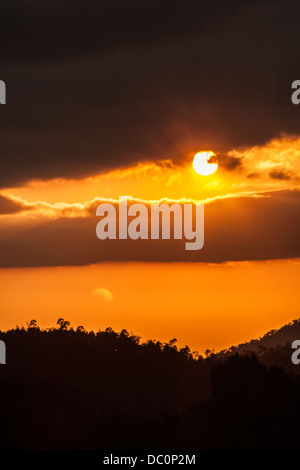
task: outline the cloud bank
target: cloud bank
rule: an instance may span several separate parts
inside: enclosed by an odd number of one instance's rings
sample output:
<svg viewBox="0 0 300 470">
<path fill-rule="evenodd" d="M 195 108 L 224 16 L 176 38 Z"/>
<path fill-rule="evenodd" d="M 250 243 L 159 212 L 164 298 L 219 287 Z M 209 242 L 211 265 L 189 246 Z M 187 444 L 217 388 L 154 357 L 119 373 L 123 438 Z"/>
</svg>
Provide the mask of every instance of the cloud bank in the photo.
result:
<svg viewBox="0 0 300 470">
<path fill-rule="evenodd" d="M 283 132 L 299 135 L 299 109 L 291 103 L 291 84 L 298 74 L 295 48 L 299 41 L 299 26 L 300 6 L 298 1 L 231 1 L 225 3 L 220 1 L 177 0 L 109 1 L 82 0 L 54 2 L 47 0 L 40 3 L 30 0 L 24 5 L 16 0 L 4 3 L 1 14 L 1 78 L 7 83 L 7 104 L 0 107 L 0 188 L 20 185 L 33 178 L 79 178 L 115 168 L 125 167 L 142 161 L 168 159 L 181 162 L 188 153 L 210 148 L 225 155 L 232 148 L 263 143 Z M 230 167 L 235 168 L 240 163 L 232 157 L 223 160 Z"/>
<path fill-rule="evenodd" d="M 85 208 L 83 217 L 82 209 L 78 209 L 79 216 L 51 218 L 40 217 L 0 219 L 0 267 L 58 266 L 65 265 L 84 265 L 98 263 L 104 261 L 158 261 L 165 262 L 186 261 L 212 263 L 234 261 L 294 258 L 300 257 L 300 191 L 280 191 L 253 196 L 217 199 L 205 205 L 204 248 L 198 251 L 185 251 L 185 240 L 99 240 L 96 236 L 96 226 L 99 220 L 96 216 L 96 208 L 101 201 L 93 201 Z"/>
</svg>

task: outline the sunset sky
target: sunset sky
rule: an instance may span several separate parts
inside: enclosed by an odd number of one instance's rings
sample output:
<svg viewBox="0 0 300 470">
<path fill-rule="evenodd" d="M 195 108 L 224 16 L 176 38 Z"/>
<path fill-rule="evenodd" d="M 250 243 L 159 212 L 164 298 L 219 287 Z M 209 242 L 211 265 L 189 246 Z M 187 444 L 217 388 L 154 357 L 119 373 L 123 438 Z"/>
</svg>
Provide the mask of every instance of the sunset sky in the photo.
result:
<svg viewBox="0 0 300 470">
<path fill-rule="evenodd" d="M 21 40 L 16 42 L 7 28 L 0 30 L 0 41 L 7 45 L 2 55 L 0 77 L 7 85 L 7 104 L 0 107 L 0 329 L 7 329 L 36 319 L 41 327 L 54 326 L 59 316 L 95 331 L 109 326 L 119 331 L 124 328 L 146 339 L 166 341 L 176 337 L 179 345 L 203 352 L 208 348 L 218 350 L 252 339 L 299 317 L 300 234 L 300 108 L 291 103 L 291 83 L 299 77 L 299 68 L 294 54 L 300 14 L 299 2 L 287 2 L 218 2 L 178 1 L 110 2 L 74 1 L 71 15 L 66 1 L 55 5 L 47 0 L 39 4 L 33 0 L 26 3 L 26 10 L 14 0 L 4 7 L 3 22 L 15 14 Z M 104 201 L 118 206 L 119 196 L 127 196 L 130 202 L 204 203 L 204 248 L 198 251 L 185 251 L 183 241 L 119 240 L 101 241 L 96 236 L 96 207 Z M 198 175 L 193 168 L 193 156 L 200 151 L 214 151 L 219 168 L 209 176 Z"/>
</svg>

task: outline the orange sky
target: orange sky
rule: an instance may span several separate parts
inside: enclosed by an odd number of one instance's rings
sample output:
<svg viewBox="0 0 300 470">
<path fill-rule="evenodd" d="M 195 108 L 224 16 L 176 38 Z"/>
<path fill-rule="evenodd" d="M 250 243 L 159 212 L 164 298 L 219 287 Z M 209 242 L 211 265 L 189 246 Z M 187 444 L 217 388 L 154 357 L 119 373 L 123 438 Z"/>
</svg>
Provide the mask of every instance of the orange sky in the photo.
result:
<svg viewBox="0 0 300 470">
<path fill-rule="evenodd" d="M 283 2 L 225 2 L 216 9 L 211 2 L 159 2 L 115 2 L 91 2 L 92 10 L 81 0 L 75 2 L 70 15 L 68 2 L 45 2 L 8 2 L 1 12 L 2 23 L 7 25 L 13 17 L 12 27 L 1 27 L 4 47 L 1 54 L 2 78 L 6 84 L 7 100 L 0 113 L 0 330 L 36 319 L 42 327 L 54 326 L 58 317 L 64 317 L 75 325 L 81 324 L 87 328 L 125 328 L 145 338 L 168 340 L 176 336 L 181 345 L 189 345 L 192 349 L 221 348 L 254 338 L 299 317 L 300 202 L 300 156 L 299 107 L 291 99 L 299 70 L 295 52 L 298 41 L 297 14 Z M 129 204 L 176 203 L 204 204 L 204 245 L 201 250 L 187 251 L 184 240 L 101 240 L 96 236 L 97 208 L 101 203 L 112 203 L 118 216 L 119 196 L 127 196 Z M 218 160 L 218 169 L 212 174 L 198 175 L 193 167 L 193 157 L 200 152 L 213 152 Z"/>
<path fill-rule="evenodd" d="M 270 330 L 299 317 L 299 293 L 300 260 L 229 263 L 219 265 L 194 263 L 105 263 L 94 266 L 20 269 L 0 269 L 0 282 L 3 289 L 0 297 L 1 329 L 24 325 L 32 319 L 36 319 L 41 327 L 54 326 L 59 316 L 69 320 L 73 326 L 83 325 L 87 329 L 103 329 L 109 326 L 119 331 L 124 328 L 146 339 L 156 339 L 167 341 L 176 337 L 180 346 L 188 345 L 192 349 L 203 353 L 207 348 L 219 350 L 259 336 Z"/>
<path fill-rule="evenodd" d="M 219 168 L 215 173 L 209 176 L 200 176 L 196 174 L 192 166 L 193 154 L 187 155 L 184 161 L 180 164 L 175 164 L 170 160 L 163 160 L 156 162 L 140 163 L 134 166 L 119 170 L 114 170 L 91 176 L 87 178 L 74 180 L 70 179 L 34 180 L 21 187 L 2 189 L 1 194 L 34 204 L 38 201 L 43 201 L 48 204 L 70 204 L 79 203 L 84 204 L 96 198 L 110 198 L 117 199 L 123 195 L 146 200 L 158 200 L 162 198 L 178 199 L 182 198 L 198 200 L 206 200 L 211 198 L 267 191 L 282 190 L 299 188 L 300 168 L 300 138 L 284 137 L 273 140 L 264 145 L 241 149 L 233 149 L 224 157 L 219 157 Z M 237 167 L 228 168 L 229 159 L 240 163 Z M 46 207 L 35 207 L 42 210 L 45 214 Z M 56 210 L 60 209 L 62 205 L 57 205 Z"/>
<path fill-rule="evenodd" d="M 299 298 L 298 289 L 300 261 L 284 259 L 276 261 L 231 262 L 222 264 L 188 263 L 153 263 L 113 262 L 90 266 L 23 268 L 0 269 L 1 294 L 0 299 L 0 329 L 10 328 L 35 318 L 42 327 L 54 326 L 58 317 L 64 317 L 75 326 L 82 325 L 88 329 L 101 329 L 110 326 L 118 330 L 125 328 L 146 339 L 153 338 L 166 341 L 176 337 L 182 346 L 186 345 L 201 352 L 208 348 L 218 350 L 259 336 L 270 330 L 299 317 Z M 30 181 L 21 187 L 3 189 L 0 194 L 18 207 L 14 212 L 0 214 L 1 230 L 0 248 L 4 254 L 11 235 L 24 227 L 30 236 L 45 222 L 62 221 L 61 229 L 50 235 L 59 242 L 66 234 L 65 219 L 77 219 L 80 226 L 82 218 L 91 220 L 94 228 L 97 222 L 94 212 L 95 198 L 117 198 L 122 195 L 140 198 L 146 202 L 164 197 L 176 200 L 183 198 L 211 202 L 220 200 L 229 201 L 228 206 L 215 206 L 207 220 L 224 218 L 225 222 L 217 233 L 206 231 L 205 247 L 214 241 L 214 247 L 222 246 L 224 235 L 222 229 L 226 230 L 227 241 L 234 235 L 238 243 L 239 234 L 246 233 L 245 216 L 251 231 L 248 236 L 249 248 L 258 241 L 268 255 L 268 247 L 277 239 L 285 259 L 285 246 L 295 239 L 299 214 L 299 204 L 293 195 L 299 187 L 300 169 L 300 139 L 283 136 L 262 146 L 235 150 L 220 158 L 218 172 L 206 177 L 197 175 L 192 168 L 192 155 L 187 155 L 184 162 L 174 164 L 171 160 L 143 163 L 120 170 L 115 170 L 79 180 L 60 179 L 45 181 Z M 278 191 L 288 191 L 293 197 L 288 199 L 285 192 L 281 197 L 281 211 L 285 213 L 285 205 L 288 201 L 287 219 L 290 232 L 295 229 L 293 237 L 285 239 L 284 235 L 268 231 L 262 232 L 257 230 L 277 218 L 277 201 L 274 206 L 266 205 Z M 20 236 L 9 255 L 26 249 Z M 225 207 L 230 207 L 230 215 L 234 234 L 226 224 Z M 259 202 L 254 206 L 234 203 L 243 198 Z M 33 247 L 42 253 L 48 250 L 47 244 Z M 244 253 L 236 259 L 249 259 L 250 248 Z M 72 236 L 66 239 L 72 248 Z M 13 261 L 18 265 L 18 253 Z M 37 246 L 41 232 L 37 232 Z M 74 245 L 74 255 L 79 245 Z M 263 232 L 265 238 L 258 240 Z"/>
</svg>

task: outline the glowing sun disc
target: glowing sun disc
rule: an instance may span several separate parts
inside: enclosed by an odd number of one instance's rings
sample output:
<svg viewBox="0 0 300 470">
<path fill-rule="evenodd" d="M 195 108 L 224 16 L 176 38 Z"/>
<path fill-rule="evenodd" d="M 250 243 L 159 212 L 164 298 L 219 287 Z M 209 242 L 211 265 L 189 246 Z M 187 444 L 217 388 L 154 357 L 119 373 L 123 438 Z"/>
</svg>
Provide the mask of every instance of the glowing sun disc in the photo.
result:
<svg viewBox="0 0 300 470">
<path fill-rule="evenodd" d="M 210 151 L 202 151 L 204 152 L 199 152 L 194 156 L 193 165 L 194 170 L 200 175 L 205 176 L 211 175 L 212 174 L 216 171 L 218 167 L 218 163 L 217 158 L 214 152 Z"/>
</svg>

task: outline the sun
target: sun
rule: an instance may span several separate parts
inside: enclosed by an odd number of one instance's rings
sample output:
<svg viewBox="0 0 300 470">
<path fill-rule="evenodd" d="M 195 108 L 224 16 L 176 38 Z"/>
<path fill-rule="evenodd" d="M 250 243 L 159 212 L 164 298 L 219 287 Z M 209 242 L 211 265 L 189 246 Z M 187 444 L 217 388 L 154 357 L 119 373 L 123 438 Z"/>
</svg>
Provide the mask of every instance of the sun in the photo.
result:
<svg viewBox="0 0 300 470">
<path fill-rule="evenodd" d="M 200 175 L 205 176 L 211 175 L 212 174 L 217 170 L 218 166 L 218 160 L 215 153 L 211 151 L 201 151 L 203 152 L 199 152 L 194 156 L 193 165 L 194 170 Z"/>
</svg>

